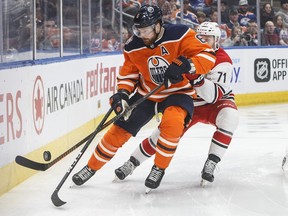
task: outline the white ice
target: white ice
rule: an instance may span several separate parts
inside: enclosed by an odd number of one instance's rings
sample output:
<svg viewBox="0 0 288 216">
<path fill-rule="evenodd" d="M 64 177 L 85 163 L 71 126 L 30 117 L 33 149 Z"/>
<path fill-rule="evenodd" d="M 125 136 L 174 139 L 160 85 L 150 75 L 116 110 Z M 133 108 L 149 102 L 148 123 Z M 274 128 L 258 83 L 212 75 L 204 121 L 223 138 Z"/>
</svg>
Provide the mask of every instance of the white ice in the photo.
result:
<svg viewBox="0 0 288 216">
<path fill-rule="evenodd" d="M 98 136 L 85 153 L 80 161 L 58 193 L 59 197 L 68 203 L 61 207 L 55 207 L 50 200 L 50 196 L 69 168 L 79 153 L 82 146 L 44 172 L 39 172 L 15 188 L 0 197 L 0 216 L 74 216 L 95 215 L 104 216 L 134 216 L 163 215 L 168 216 L 172 215 L 219 216 L 288 216 L 288 175 L 281 170 L 281 163 L 288 145 L 288 104 L 269 105 L 248 107 L 240 107 L 240 125 L 235 133 L 234 138 L 222 161 L 218 164 L 219 168 L 215 175 L 215 181 L 204 188 L 200 187 L 200 173 L 207 156 L 211 136 L 214 130 L 213 126 L 199 124 L 189 130 L 183 138 L 159 188 L 146 195 L 144 181 L 150 171 L 153 162 L 152 158 L 144 163 L 134 171 L 133 175 L 129 176 L 124 181 L 113 183 L 114 175 L 114 169 L 123 164 L 140 141 L 151 133 L 156 124 L 155 120 L 148 124 L 136 138 L 132 138 L 123 148 L 119 150 L 115 157 L 98 172 L 82 187 L 72 186 L 71 176 L 85 165 L 102 133 Z"/>
</svg>

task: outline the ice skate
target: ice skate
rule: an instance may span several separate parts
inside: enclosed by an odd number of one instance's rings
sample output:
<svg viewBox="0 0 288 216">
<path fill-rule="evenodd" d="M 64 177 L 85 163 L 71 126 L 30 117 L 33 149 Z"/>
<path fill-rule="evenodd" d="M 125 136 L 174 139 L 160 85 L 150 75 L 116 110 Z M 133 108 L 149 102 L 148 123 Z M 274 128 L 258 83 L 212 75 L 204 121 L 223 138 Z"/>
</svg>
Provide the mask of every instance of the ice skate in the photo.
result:
<svg viewBox="0 0 288 216">
<path fill-rule="evenodd" d="M 97 172 L 91 169 L 86 165 L 86 166 L 81 169 L 80 171 L 73 175 L 72 180 L 76 185 L 81 185 L 83 184 L 91 178 L 91 177 Z"/>
<path fill-rule="evenodd" d="M 132 175 L 133 172 L 136 167 L 140 165 L 140 163 L 135 157 L 131 156 L 130 159 L 121 166 L 119 168 L 115 169 L 115 180 L 114 178 L 113 182 L 120 180 L 124 180 L 128 175 Z"/>
<path fill-rule="evenodd" d="M 146 186 L 145 194 L 148 194 L 152 189 L 147 187 Z"/>
<path fill-rule="evenodd" d="M 204 187 L 205 186 L 206 186 L 208 182 L 212 183 L 214 180 L 214 176 L 213 174 L 215 170 L 217 163 L 209 159 L 207 159 L 205 163 L 201 173 L 202 173 L 202 179 L 200 183 L 200 186 Z"/>
<path fill-rule="evenodd" d="M 150 192 L 152 190 L 150 189 L 154 189 L 158 188 L 165 173 L 165 170 L 157 167 L 154 164 L 153 166 L 150 173 L 146 179 L 145 182 L 146 190 L 146 194 Z"/>
</svg>

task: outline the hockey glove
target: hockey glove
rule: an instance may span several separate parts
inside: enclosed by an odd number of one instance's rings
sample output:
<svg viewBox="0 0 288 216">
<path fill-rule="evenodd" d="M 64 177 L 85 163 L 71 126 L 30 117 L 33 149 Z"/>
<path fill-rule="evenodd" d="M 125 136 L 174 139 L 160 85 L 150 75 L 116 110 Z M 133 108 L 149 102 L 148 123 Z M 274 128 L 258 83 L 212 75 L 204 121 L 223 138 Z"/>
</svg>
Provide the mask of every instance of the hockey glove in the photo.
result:
<svg viewBox="0 0 288 216">
<path fill-rule="evenodd" d="M 127 102 L 129 98 L 129 93 L 125 90 L 119 90 L 118 92 L 111 96 L 109 101 L 111 106 L 116 114 L 117 115 L 119 115 L 125 112 L 125 111 L 129 106 Z M 128 111 L 130 112 L 126 112 L 123 116 L 123 118 L 126 122 L 130 116 L 132 111 Z"/>
<path fill-rule="evenodd" d="M 182 74 L 187 73 L 191 70 L 191 66 L 190 63 L 187 58 L 183 57 L 184 56 L 180 56 L 177 58 L 169 65 L 164 74 L 164 80 L 165 88 L 170 88 L 168 87 L 172 84 L 175 84 L 182 81 L 183 79 L 183 78 Z"/>
<path fill-rule="evenodd" d="M 204 75 L 200 74 L 188 74 L 187 73 L 186 78 L 190 80 L 190 84 L 194 87 L 201 87 L 204 83 L 205 80 L 204 77 L 205 79 Z"/>
</svg>

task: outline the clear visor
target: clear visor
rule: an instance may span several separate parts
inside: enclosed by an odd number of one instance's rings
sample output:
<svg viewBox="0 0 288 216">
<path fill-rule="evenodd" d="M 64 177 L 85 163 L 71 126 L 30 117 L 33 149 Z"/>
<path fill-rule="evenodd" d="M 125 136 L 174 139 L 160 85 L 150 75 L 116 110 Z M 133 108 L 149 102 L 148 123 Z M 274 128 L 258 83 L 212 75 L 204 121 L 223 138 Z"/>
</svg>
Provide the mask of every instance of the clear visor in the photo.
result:
<svg viewBox="0 0 288 216">
<path fill-rule="evenodd" d="M 148 26 L 143 28 L 138 28 L 134 26 L 136 25 L 133 25 L 132 28 L 134 35 L 135 35 L 140 38 L 147 37 L 154 31 L 155 27 L 155 25 Z"/>
</svg>

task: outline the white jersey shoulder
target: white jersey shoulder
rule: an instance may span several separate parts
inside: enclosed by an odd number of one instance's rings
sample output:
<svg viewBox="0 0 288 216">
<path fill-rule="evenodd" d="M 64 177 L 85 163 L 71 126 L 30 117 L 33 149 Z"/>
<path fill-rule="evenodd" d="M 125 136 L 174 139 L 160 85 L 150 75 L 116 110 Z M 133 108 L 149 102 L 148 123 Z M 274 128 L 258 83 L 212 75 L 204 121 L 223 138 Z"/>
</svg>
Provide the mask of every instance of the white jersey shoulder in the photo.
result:
<svg viewBox="0 0 288 216">
<path fill-rule="evenodd" d="M 233 71 L 233 67 L 232 62 L 228 54 L 221 48 L 216 52 L 216 62 L 214 66 L 210 72 L 205 76 L 205 81 L 203 85 L 199 87 L 195 87 L 195 89 L 199 98 L 198 97 L 195 101 L 195 106 L 204 105 L 202 104 L 210 103 L 214 103 L 220 99 L 222 98 L 222 96 L 226 95 L 232 92 L 232 88 L 230 83 Z"/>
</svg>

